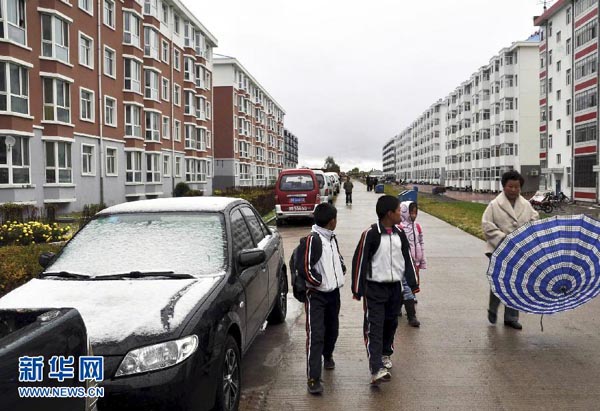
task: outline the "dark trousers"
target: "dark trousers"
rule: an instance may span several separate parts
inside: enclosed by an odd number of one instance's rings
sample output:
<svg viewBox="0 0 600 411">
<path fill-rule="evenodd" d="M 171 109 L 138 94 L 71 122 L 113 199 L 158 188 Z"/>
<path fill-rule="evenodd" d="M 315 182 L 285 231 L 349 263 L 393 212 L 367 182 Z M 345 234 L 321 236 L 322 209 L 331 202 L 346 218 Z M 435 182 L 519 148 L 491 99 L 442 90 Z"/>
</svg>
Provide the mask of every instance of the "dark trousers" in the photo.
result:
<svg viewBox="0 0 600 411">
<path fill-rule="evenodd" d="M 504 321 L 518 321 L 519 317 L 519 311 L 515 309 L 505 306 L 504 313 Z M 499 298 L 490 290 L 489 306 L 489 310 L 494 313 L 497 313 L 499 306 L 501 302 Z"/>
<path fill-rule="evenodd" d="M 364 312 L 364 323 L 363 328 L 364 336 L 369 362 L 369 369 L 372 374 L 376 373 L 379 369 L 383 368 L 382 355 L 390 356 L 394 351 L 394 346 L 393 346 L 395 333 L 398 323 L 398 316 L 402 300 L 401 282 L 387 283 L 379 283 L 366 281 L 366 287 L 363 304 Z"/>
<path fill-rule="evenodd" d="M 346 197 L 346 204 L 350 203 L 351 205 L 352 201 L 352 192 L 350 191 L 351 192 L 346 191 L 345 193 Z"/>
<path fill-rule="evenodd" d="M 307 343 L 307 375 L 309 379 L 319 380 L 321 375 L 322 365 L 322 357 L 331 358 L 333 353 L 338 336 L 339 328 L 340 294 L 339 289 L 326 293 L 310 289 L 307 293 L 307 299 L 305 303 Z"/>
</svg>

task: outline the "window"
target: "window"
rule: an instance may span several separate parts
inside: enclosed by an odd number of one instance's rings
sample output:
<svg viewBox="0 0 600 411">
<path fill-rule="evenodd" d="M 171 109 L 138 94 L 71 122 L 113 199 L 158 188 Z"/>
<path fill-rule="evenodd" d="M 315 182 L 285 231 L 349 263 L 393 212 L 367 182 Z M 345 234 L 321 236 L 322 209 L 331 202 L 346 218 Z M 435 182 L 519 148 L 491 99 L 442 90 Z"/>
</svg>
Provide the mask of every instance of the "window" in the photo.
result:
<svg viewBox="0 0 600 411">
<path fill-rule="evenodd" d="M 144 3 L 144 14 L 146 15 L 150 15 L 155 17 L 158 18 L 158 0 L 145 0 Z"/>
<path fill-rule="evenodd" d="M 104 103 L 105 107 L 104 113 L 105 112 L 104 120 L 106 125 L 116 127 L 117 125 L 116 99 L 105 95 L 105 99 Z"/>
<path fill-rule="evenodd" d="M 104 0 L 104 13 L 103 20 L 104 24 L 111 28 L 115 29 L 115 2 L 112 0 Z"/>
<path fill-rule="evenodd" d="M 174 48 L 173 51 L 173 65 L 175 70 L 180 71 L 181 69 L 181 65 L 180 67 L 181 62 L 180 61 L 181 57 L 181 53 L 178 49 Z"/>
<path fill-rule="evenodd" d="M 194 82 L 194 72 L 193 74 L 194 68 L 194 59 L 190 57 L 184 57 L 184 80 Z"/>
<path fill-rule="evenodd" d="M 571 145 L 572 135 L 571 130 L 567 130 L 566 133 L 566 146 L 570 146 Z"/>
<path fill-rule="evenodd" d="M 117 163 L 117 148 L 107 147 L 106 150 L 106 175 L 109 176 L 117 176 L 118 174 Z"/>
<path fill-rule="evenodd" d="M 556 122 L 556 129 L 559 130 L 561 129 L 561 119 L 557 119 Z"/>
<path fill-rule="evenodd" d="M 163 154 L 163 176 L 166 177 L 170 177 L 171 172 L 171 168 L 170 155 L 166 154 Z"/>
<path fill-rule="evenodd" d="M 69 26 L 67 22 L 53 15 L 46 14 L 42 14 L 42 56 L 52 58 L 68 63 L 69 61 Z"/>
<path fill-rule="evenodd" d="M 112 78 L 116 78 L 116 52 L 112 49 L 105 45 L 104 50 L 104 74 Z"/>
<path fill-rule="evenodd" d="M 181 177 L 181 172 L 182 158 L 180 157 L 175 157 L 175 177 Z"/>
<path fill-rule="evenodd" d="M 146 127 L 145 134 L 145 141 L 151 141 L 160 142 L 160 114 L 156 112 L 152 112 L 146 111 L 145 114 L 145 123 Z"/>
<path fill-rule="evenodd" d="M 553 107 L 551 106 L 549 106 L 548 111 L 548 121 L 552 121 Z"/>
<path fill-rule="evenodd" d="M 167 3 L 163 1 L 162 4 L 161 18 L 160 18 L 162 23 L 166 25 L 170 24 L 169 23 L 169 7 Z"/>
<path fill-rule="evenodd" d="M 572 43 L 572 39 L 570 38 L 566 40 L 566 53 L 567 55 L 571 54 Z"/>
<path fill-rule="evenodd" d="M 94 48 L 93 47 L 93 39 L 82 33 L 79 33 L 79 64 L 93 69 L 94 64 L 93 55 Z"/>
<path fill-rule="evenodd" d="M 164 63 L 169 64 L 170 49 L 169 44 L 167 41 L 163 40 L 162 43 L 162 49 L 161 58 Z"/>
<path fill-rule="evenodd" d="M 162 119 L 162 135 L 164 139 L 170 139 L 170 118 L 167 116 L 163 116 Z"/>
<path fill-rule="evenodd" d="M 552 59 L 553 53 L 551 49 L 549 52 L 548 50 L 548 66 L 550 67 L 552 64 Z"/>
<path fill-rule="evenodd" d="M 195 115 L 195 100 L 194 93 L 190 91 L 186 91 L 184 92 L 185 96 L 184 101 L 185 106 L 184 110 L 184 114 L 189 115 Z"/>
<path fill-rule="evenodd" d="M 174 120 L 174 140 L 179 142 L 180 140 L 181 142 L 181 122 L 178 120 Z"/>
<path fill-rule="evenodd" d="M 63 142 L 55 142 L 45 141 L 45 158 L 46 162 L 45 166 L 46 182 L 51 184 L 60 183 L 72 183 L 71 143 Z"/>
<path fill-rule="evenodd" d="M 130 151 L 126 153 L 126 183 L 142 183 L 142 153 L 137 151 Z"/>
<path fill-rule="evenodd" d="M 30 184 L 30 166 L 29 143 L 29 138 L 20 136 L 14 136 L 0 135 L 0 185 L 9 184 L 7 185 L 18 184 Z"/>
<path fill-rule="evenodd" d="M 144 27 L 144 56 L 153 58 L 159 61 L 159 42 L 158 33 L 153 29 L 149 27 Z"/>
<path fill-rule="evenodd" d="M 548 34 L 547 33 L 548 38 L 552 36 L 552 22 L 549 22 L 547 28 L 547 30 Z"/>
<path fill-rule="evenodd" d="M 136 47 L 140 47 L 140 21 L 139 17 L 134 14 L 130 12 L 125 11 L 123 12 L 124 20 L 123 41 L 125 44 L 132 45 Z"/>
<path fill-rule="evenodd" d="M 207 101 L 206 102 L 206 117 L 209 121 L 211 119 L 212 115 L 211 103 Z"/>
<path fill-rule="evenodd" d="M 571 20 L 571 11 L 572 13 L 571 7 L 568 7 L 566 11 L 566 23 L 567 25 L 570 24 Z"/>
<path fill-rule="evenodd" d="M 596 154 L 592 155 L 578 156 L 574 158 L 574 187 L 591 188 L 597 188 L 597 173 L 593 171 L 593 167 L 597 164 L 596 161 Z"/>
<path fill-rule="evenodd" d="M 548 93 L 552 93 L 553 89 L 553 80 L 554 79 L 550 78 L 548 80 Z"/>
<path fill-rule="evenodd" d="M 165 101 L 169 101 L 170 97 L 170 93 L 169 80 L 168 78 L 162 77 L 162 99 Z"/>
<path fill-rule="evenodd" d="M 28 69 L 13 63 L 4 62 L 0 61 L 0 112 L 9 112 L 25 114 L 29 114 L 28 85 Z"/>
<path fill-rule="evenodd" d="M 254 240 L 255 244 L 259 244 L 263 239 L 268 231 L 257 217 L 255 213 L 248 207 L 242 207 L 241 209 L 242 213 L 245 218 Z"/>
<path fill-rule="evenodd" d="M 557 61 L 556 66 L 556 71 L 559 72 L 561 71 L 561 61 Z"/>
<path fill-rule="evenodd" d="M 557 165 L 560 165 L 561 163 L 561 154 L 556 154 L 556 161 Z"/>
<path fill-rule="evenodd" d="M 159 99 L 159 77 L 158 73 L 152 70 L 146 69 L 145 72 L 145 95 L 144 93 L 145 98 L 152 99 L 158 101 Z"/>
<path fill-rule="evenodd" d="M 125 90 L 134 92 L 141 93 L 141 63 L 133 59 L 125 58 L 124 61 L 124 75 L 125 81 L 124 86 Z"/>
<path fill-rule="evenodd" d="M 584 25 L 580 28 L 575 31 L 575 48 L 577 48 L 588 43 L 597 37 L 598 27 L 597 29 L 598 22 L 595 18 L 594 20 Z"/>
<path fill-rule="evenodd" d="M 135 137 L 142 138 L 141 123 L 141 107 L 136 105 L 125 104 L 125 135 L 131 137 Z"/>
<path fill-rule="evenodd" d="M 44 88 L 43 92 L 44 96 L 44 120 L 49 121 L 57 121 L 65 123 L 70 123 L 70 84 L 63 80 L 51 78 L 43 78 L 43 84 Z"/>
<path fill-rule="evenodd" d="M 6 0 L 6 3 L 2 2 L 0 4 L 0 38 L 4 38 L 19 44 L 26 45 L 26 25 L 25 4 L 25 0 Z"/>
<path fill-rule="evenodd" d="M 556 93 L 556 97 L 557 101 L 561 99 L 561 90 L 557 90 Z"/>
<path fill-rule="evenodd" d="M 196 147 L 196 141 L 195 126 L 193 125 L 185 125 L 185 148 L 188 149 L 195 149 Z"/>
<path fill-rule="evenodd" d="M 177 84 L 174 83 L 173 92 L 173 103 L 177 106 L 181 106 L 181 87 Z"/>
<path fill-rule="evenodd" d="M 146 183 L 158 183 L 161 181 L 160 160 L 160 154 L 156 154 L 146 153 Z"/>
<path fill-rule="evenodd" d="M 80 120 L 85 121 L 94 122 L 94 92 L 88 89 L 80 88 Z"/>
<path fill-rule="evenodd" d="M 81 174 L 84 175 L 91 175 L 91 176 L 95 175 L 95 169 L 94 164 L 95 160 L 94 155 L 95 146 L 91 145 L 82 144 L 81 165 Z"/>
<path fill-rule="evenodd" d="M 79 8 L 85 11 L 89 14 L 93 15 L 93 0 L 79 0 L 78 2 Z"/>
<path fill-rule="evenodd" d="M 572 100 L 570 99 L 568 99 L 566 103 L 566 113 L 567 115 L 571 115 L 572 109 Z"/>
<path fill-rule="evenodd" d="M 571 77 L 572 77 L 571 73 L 571 69 L 567 69 L 566 72 L 566 84 L 569 85 L 571 84 Z"/>
<path fill-rule="evenodd" d="M 596 107 L 597 103 L 597 89 L 593 88 L 577 94 L 575 96 L 575 112 L 585 110 L 589 108 Z"/>
<path fill-rule="evenodd" d="M 592 74 L 597 72 L 597 53 L 595 53 L 576 62 L 574 67 L 575 75 L 575 80 L 579 80 L 580 78 L 585 77 Z"/>
<path fill-rule="evenodd" d="M 590 124 L 580 125 L 576 126 L 575 131 L 575 143 L 586 143 L 592 141 L 596 141 L 597 137 L 597 129 L 595 123 L 588 123 Z"/>
<path fill-rule="evenodd" d="M 557 31 L 556 36 L 556 41 L 559 42 L 561 41 L 561 31 Z"/>
<path fill-rule="evenodd" d="M 176 35 L 179 35 L 180 33 L 180 18 L 175 12 L 173 16 L 174 22 L 174 31 Z"/>
</svg>

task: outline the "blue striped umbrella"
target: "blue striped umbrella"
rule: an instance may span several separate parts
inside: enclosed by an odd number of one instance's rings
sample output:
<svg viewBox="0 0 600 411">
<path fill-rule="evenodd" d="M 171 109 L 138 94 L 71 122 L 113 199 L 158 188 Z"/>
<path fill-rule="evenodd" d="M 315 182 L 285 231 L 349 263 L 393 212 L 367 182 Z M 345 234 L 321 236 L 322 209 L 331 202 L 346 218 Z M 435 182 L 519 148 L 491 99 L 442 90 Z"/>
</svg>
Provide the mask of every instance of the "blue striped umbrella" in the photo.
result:
<svg viewBox="0 0 600 411">
<path fill-rule="evenodd" d="M 507 236 L 497 248 L 491 257 L 487 275 L 493 292 L 508 306 L 524 312 L 539 314 L 549 314 L 576 308 L 598 295 L 600 291 L 600 221 L 584 215 L 557 216 L 528 223 Z"/>
</svg>

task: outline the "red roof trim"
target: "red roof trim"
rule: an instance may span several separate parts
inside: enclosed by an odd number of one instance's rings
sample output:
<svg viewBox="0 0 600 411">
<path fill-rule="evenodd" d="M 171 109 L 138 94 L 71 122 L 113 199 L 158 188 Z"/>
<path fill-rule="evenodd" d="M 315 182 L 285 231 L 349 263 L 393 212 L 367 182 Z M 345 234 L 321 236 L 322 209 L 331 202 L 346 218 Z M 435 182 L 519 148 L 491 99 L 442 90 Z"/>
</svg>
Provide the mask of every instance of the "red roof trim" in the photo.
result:
<svg viewBox="0 0 600 411">
<path fill-rule="evenodd" d="M 565 5 L 570 2 L 566 0 L 559 0 L 549 9 L 540 16 L 534 19 L 534 25 L 536 26 L 540 26 L 542 25 L 559 10 Z"/>
</svg>

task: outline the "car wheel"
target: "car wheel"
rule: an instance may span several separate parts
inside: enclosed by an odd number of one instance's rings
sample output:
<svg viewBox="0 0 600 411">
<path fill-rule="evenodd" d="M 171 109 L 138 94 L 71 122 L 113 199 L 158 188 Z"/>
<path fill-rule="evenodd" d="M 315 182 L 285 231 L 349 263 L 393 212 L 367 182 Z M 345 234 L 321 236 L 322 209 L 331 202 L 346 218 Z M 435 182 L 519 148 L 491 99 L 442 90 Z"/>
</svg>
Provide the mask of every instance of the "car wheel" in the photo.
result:
<svg viewBox="0 0 600 411">
<path fill-rule="evenodd" d="M 282 271 L 279 277 L 279 283 L 277 299 L 270 314 L 269 315 L 268 320 L 269 324 L 280 324 L 284 322 L 287 314 L 287 295 L 288 291 L 287 278 L 286 272 Z"/>
<path fill-rule="evenodd" d="M 215 408 L 216 411 L 236 411 L 239 406 L 241 387 L 240 350 L 235 340 L 230 334 L 226 341 L 220 357 L 220 371 L 218 375 L 217 388 L 217 392 Z"/>
</svg>

